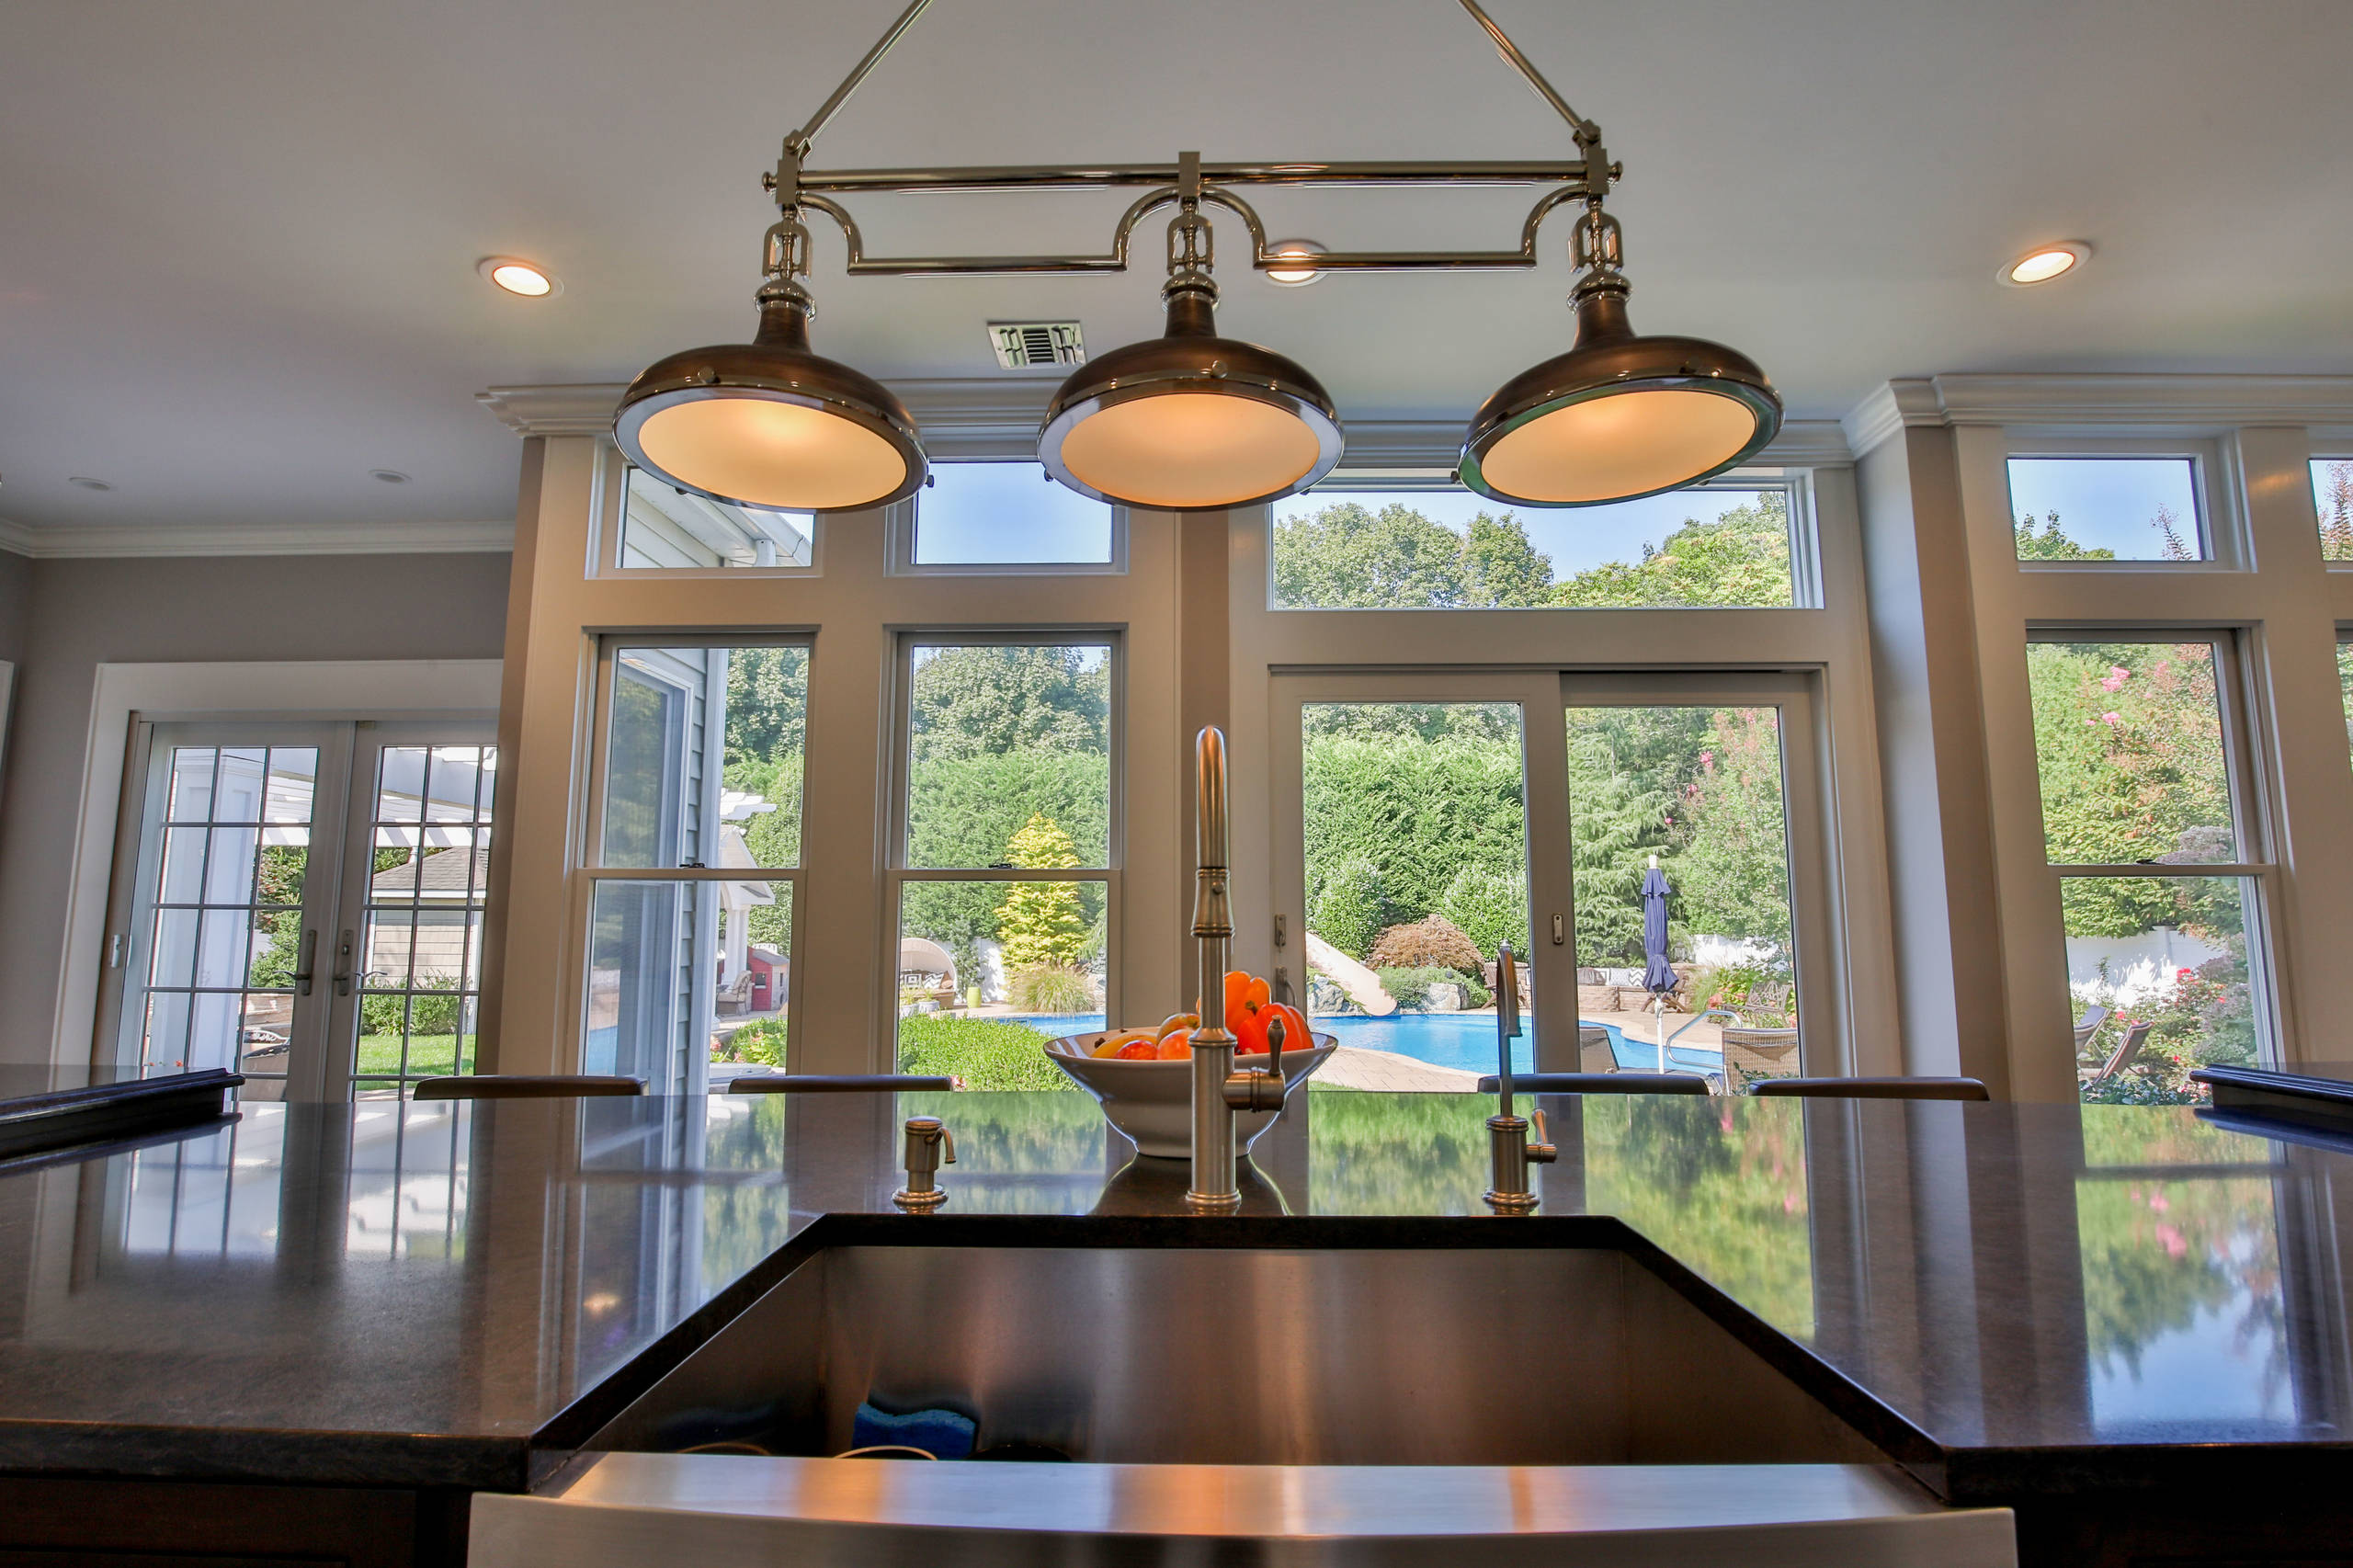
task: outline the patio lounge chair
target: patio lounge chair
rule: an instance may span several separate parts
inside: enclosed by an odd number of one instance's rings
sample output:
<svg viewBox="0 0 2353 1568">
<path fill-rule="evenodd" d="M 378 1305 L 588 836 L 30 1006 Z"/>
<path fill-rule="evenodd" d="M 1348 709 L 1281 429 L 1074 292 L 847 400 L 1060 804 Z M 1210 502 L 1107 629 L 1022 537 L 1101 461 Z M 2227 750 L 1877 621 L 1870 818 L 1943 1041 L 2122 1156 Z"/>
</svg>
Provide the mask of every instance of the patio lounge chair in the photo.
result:
<svg viewBox="0 0 2353 1568">
<path fill-rule="evenodd" d="M 1799 1031 L 1792 1028 L 1724 1028 L 1720 1034 L 1726 1071 L 1736 1069 L 1747 1079 L 1787 1077 L 1798 1069 Z"/>
<path fill-rule="evenodd" d="M 1601 1026 L 1580 1025 L 1578 1033 L 1580 1051 L 1580 1069 L 1586 1074 L 1605 1074 L 1618 1071 L 1608 1030 Z"/>
<path fill-rule="evenodd" d="M 750 1010 L 754 982 L 754 975 L 748 967 L 716 991 L 714 1001 L 714 1013 L 725 1015 L 741 1015 Z"/>
<path fill-rule="evenodd" d="M 2103 1064 L 2097 1068 L 2079 1069 L 2079 1081 L 2086 1085 L 2103 1083 L 2132 1068 L 2136 1063 L 2145 1040 L 2154 1028 L 2154 1023 L 2143 1021 L 2128 1024 L 2122 1040 Z"/>
<path fill-rule="evenodd" d="M 2074 1025 L 2075 1046 L 2079 1055 L 2088 1048 L 2094 1037 L 2109 1017 L 2109 1011 L 2104 1006 L 2095 1006 L 2087 1009 L 2083 1017 Z"/>
</svg>

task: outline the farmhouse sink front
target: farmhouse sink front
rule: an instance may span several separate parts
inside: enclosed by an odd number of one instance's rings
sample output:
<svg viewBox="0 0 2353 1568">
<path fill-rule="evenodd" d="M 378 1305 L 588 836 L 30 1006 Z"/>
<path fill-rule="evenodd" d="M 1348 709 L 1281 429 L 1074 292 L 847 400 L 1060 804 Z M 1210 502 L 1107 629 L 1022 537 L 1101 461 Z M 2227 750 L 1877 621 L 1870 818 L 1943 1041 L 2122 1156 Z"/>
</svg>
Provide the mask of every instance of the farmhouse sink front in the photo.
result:
<svg viewBox="0 0 2353 1568">
<path fill-rule="evenodd" d="M 916 1244 L 825 1244 L 620 1415 L 538 1497 L 476 1500 L 476 1563 L 632 1562 L 692 1543 L 699 1561 L 927 1562 L 951 1539 L 955 1561 L 1180 1561 L 1204 1537 L 1312 1561 L 1409 1562 L 1468 1536 L 1547 1562 L 1635 1562 L 1707 1531 L 1709 1561 L 2004 1563 L 2014 1561 L 2006 1511 L 1945 1509 L 1898 1468 L 1926 1442 L 1611 1221 L 1453 1225 L 1453 1244 L 1224 1245 L 1196 1221 L 1125 1228 L 1126 1244 L 1088 1244 L 1071 1221 L 978 1221 L 896 1228 Z M 977 1421 L 980 1446 L 1019 1462 L 900 1463 L 843 1459 L 861 1402 L 892 1412 L 949 1407 Z"/>
</svg>

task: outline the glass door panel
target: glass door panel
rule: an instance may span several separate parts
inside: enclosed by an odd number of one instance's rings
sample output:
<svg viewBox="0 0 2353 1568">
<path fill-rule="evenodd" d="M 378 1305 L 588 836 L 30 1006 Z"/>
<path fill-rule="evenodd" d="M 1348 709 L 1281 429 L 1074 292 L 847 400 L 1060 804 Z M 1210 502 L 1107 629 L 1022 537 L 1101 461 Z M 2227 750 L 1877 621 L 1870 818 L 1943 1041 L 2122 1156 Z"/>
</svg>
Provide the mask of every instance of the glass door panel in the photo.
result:
<svg viewBox="0 0 2353 1568">
<path fill-rule="evenodd" d="M 1523 707 L 1519 701 L 1303 700 L 1298 705 L 1302 939 L 1292 998 L 1346 1047 L 1318 1075 L 1325 1086 L 1465 1093 L 1497 1067 L 1498 1041 L 1494 994 L 1497 951 L 1507 941 L 1524 963 L 1531 949 L 1529 788 Z M 1536 1031 L 1526 1026 L 1512 1046 L 1515 1070 L 1533 1070 Z"/>
<path fill-rule="evenodd" d="M 1791 901 L 1791 863 L 1780 710 L 1774 705 L 1711 704 L 1570 706 L 1564 715 L 1581 1047 L 1589 1069 L 1698 1073 L 1735 1092 L 1749 1079 L 1798 1072 L 1798 981 Z"/>
<path fill-rule="evenodd" d="M 356 931 L 357 1017 L 350 1026 L 348 1064 L 351 1092 L 362 1097 L 401 1096 L 416 1078 L 472 1072 L 497 748 L 487 744 L 436 744 L 409 731 L 370 727 L 359 741 L 367 874 L 348 890 L 346 931 Z"/>
<path fill-rule="evenodd" d="M 150 732 L 144 822 L 138 844 L 131 910 L 116 942 L 123 978 L 117 1058 L 144 1075 L 217 1068 L 245 1074 L 248 1098 L 283 1098 L 313 1053 L 315 1026 L 304 999 L 313 994 L 321 930 L 331 915 L 334 835 L 318 839 L 323 763 L 327 772 L 327 820 L 338 814 L 341 762 L 330 727 L 261 725 L 230 729 L 162 725 Z M 324 878 L 313 856 L 322 843 L 326 852 Z"/>
</svg>

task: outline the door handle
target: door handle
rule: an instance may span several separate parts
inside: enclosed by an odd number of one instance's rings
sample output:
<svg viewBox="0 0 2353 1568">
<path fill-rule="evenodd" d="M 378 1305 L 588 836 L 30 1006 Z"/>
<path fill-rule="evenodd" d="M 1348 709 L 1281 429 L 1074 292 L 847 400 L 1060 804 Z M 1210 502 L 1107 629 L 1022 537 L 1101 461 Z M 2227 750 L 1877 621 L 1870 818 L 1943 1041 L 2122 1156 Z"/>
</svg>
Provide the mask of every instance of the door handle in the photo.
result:
<svg viewBox="0 0 2353 1568">
<path fill-rule="evenodd" d="M 298 995 L 308 996 L 313 994 L 318 934 L 316 928 L 306 928 L 303 935 L 302 954 L 300 969 L 293 977 Z"/>
<path fill-rule="evenodd" d="M 1565 945 L 1564 916 L 1555 912 L 1551 917 L 1552 930 L 1552 941 L 1553 945 Z"/>
<path fill-rule="evenodd" d="M 341 933 L 336 953 L 336 971 L 333 977 L 336 996 L 343 997 L 350 995 L 352 983 L 351 962 L 353 949 L 353 932 L 347 928 Z"/>
</svg>

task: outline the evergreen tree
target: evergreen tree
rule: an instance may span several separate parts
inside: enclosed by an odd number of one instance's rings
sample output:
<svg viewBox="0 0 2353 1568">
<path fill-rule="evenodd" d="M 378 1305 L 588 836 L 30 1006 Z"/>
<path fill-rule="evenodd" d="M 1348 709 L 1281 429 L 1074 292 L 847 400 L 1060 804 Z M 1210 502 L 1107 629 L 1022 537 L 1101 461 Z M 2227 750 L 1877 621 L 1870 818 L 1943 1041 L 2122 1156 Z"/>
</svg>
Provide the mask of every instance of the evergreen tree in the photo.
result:
<svg viewBox="0 0 2353 1568">
<path fill-rule="evenodd" d="M 1309 927 L 1317 937 L 1351 957 L 1362 961 L 1381 928 L 1383 902 L 1379 868 L 1370 859 L 1349 859 L 1323 872 L 1310 899 Z"/>
<path fill-rule="evenodd" d="M 1584 966 L 1639 963 L 1643 953 L 1639 891 L 1648 854 L 1667 847 L 1667 819 L 1674 796 L 1640 773 L 1621 767 L 1609 747 L 1608 732 L 1596 724 L 1576 722 L 1581 714 L 1573 712 L 1568 748 L 1576 962 Z"/>
<path fill-rule="evenodd" d="M 1021 881 L 1009 884 L 1006 900 L 996 912 L 1003 962 L 1009 975 L 1022 971 L 1075 964 L 1086 944 L 1087 929 L 1076 887 L 1067 882 Z M 1070 835 L 1044 815 L 1033 815 L 1008 845 L 1006 857 L 1012 865 L 1025 869 L 1065 869 L 1076 867 L 1080 861 Z"/>
</svg>

